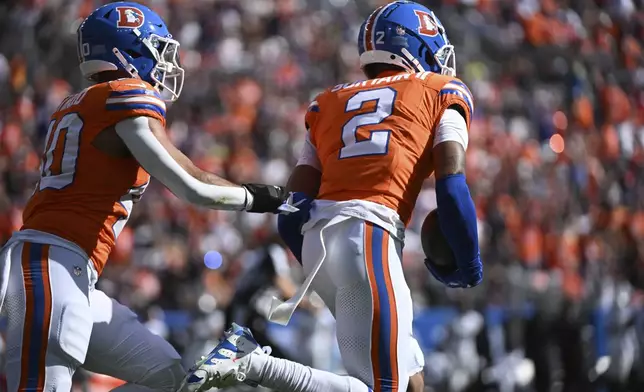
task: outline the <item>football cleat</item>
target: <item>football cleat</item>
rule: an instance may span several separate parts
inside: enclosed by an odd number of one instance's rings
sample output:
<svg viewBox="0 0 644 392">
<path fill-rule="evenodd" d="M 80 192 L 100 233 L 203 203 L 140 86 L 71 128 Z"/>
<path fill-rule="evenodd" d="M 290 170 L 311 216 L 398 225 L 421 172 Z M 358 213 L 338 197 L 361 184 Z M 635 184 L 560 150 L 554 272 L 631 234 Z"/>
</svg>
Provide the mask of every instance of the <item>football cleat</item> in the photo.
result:
<svg viewBox="0 0 644 392">
<path fill-rule="evenodd" d="M 208 355 L 203 357 L 190 369 L 181 386 L 180 391 L 193 392 L 206 391 L 213 388 L 224 388 L 244 383 L 256 388 L 257 382 L 247 379 L 247 374 L 253 355 L 270 355 L 270 346 L 262 347 L 257 343 L 249 329 L 233 323 L 231 328 L 225 332 L 225 336 L 220 342 Z"/>
</svg>

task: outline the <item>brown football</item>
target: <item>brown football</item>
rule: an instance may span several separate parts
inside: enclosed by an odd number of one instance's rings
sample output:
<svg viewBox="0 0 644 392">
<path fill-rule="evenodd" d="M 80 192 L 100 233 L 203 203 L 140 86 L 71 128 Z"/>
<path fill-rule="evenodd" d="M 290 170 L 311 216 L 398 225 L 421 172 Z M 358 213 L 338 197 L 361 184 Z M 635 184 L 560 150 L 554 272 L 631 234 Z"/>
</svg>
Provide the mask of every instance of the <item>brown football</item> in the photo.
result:
<svg viewBox="0 0 644 392">
<path fill-rule="evenodd" d="M 448 270 L 449 271 L 457 269 L 456 261 L 453 253 L 447 241 L 440 228 L 437 209 L 435 209 L 428 214 L 423 223 L 421 230 L 421 241 L 423 250 L 427 258 L 432 261 L 433 265 L 439 268 Z"/>
</svg>

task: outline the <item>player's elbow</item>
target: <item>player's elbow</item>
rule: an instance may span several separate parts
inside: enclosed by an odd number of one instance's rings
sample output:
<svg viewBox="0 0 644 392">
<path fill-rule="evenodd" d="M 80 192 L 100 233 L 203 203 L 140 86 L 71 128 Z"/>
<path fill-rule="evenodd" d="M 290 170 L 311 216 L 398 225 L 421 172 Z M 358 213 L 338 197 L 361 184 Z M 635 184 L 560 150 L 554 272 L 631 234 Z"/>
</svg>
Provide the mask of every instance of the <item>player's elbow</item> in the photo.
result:
<svg viewBox="0 0 644 392">
<path fill-rule="evenodd" d="M 318 194 L 321 182 L 321 173 L 319 169 L 307 164 L 303 164 L 295 167 L 288 181 L 287 188 L 290 192 L 300 192 L 311 198 L 316 198 Z"/>
</svg>

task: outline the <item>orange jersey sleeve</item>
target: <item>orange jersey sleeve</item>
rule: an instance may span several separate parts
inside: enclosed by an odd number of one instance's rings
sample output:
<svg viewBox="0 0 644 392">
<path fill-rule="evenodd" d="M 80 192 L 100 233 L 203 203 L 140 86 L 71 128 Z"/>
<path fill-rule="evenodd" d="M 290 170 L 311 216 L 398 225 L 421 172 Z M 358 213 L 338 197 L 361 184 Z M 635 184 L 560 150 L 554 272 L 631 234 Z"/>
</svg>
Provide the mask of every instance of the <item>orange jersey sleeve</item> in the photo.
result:
<svg viewBox="0 0 644 392">
<path fill-rule="evenodd" d="M 166 106 L 159 93 L 149 83 L 136 79 L 124 79 L 116 81 L 109 82 L 107 86 L 108 93 L 104 104 L 107 120 L 116 123 L 128 117 L 145 116 L 154 118 L 165 124 Z"/>
<path fill-rule="evenodd" d="M 305 116 L 305 125 L 307 130 L 309 130 L 316 125 L 317 119 L 320 112 L 319 101 L 318 103 L 317 98 L 308 106 Z"/>
<path fill-rule="evenodd" d="M 474 112 L 474 101 L 473 96 L 466 84 L 456 78 L 442 75 L 433 75 L 425 80 L 426 82 L 432 102 L 430 112 L 432 118 L 437 125 L 445 110 L 451 106 L 457 106 L 461 108 L 465 118 L 468 129 Z"/>
<path fill-rule="evenodd" d="M 148 84 L 137 79 L 124 79 L 93 86 L 64 100 L 52 116 L 42 159 L 40 180 L 24 211 L 23 218 L 23 229 L 38 230 L 58 236 L 76 244 L 88 254 L 99 274 L 103 269 L 119 235 L 129 217 L 134 204 L 138 201 L 149 182 L 150 177 L 133 157 L 112 156 L 97 148 L 94 143 L 96 137 L 120 121 L 129 117 L 144 116 L 154 118 L 165 124 L 165 105 L 156 91 Z"/>
</svg>

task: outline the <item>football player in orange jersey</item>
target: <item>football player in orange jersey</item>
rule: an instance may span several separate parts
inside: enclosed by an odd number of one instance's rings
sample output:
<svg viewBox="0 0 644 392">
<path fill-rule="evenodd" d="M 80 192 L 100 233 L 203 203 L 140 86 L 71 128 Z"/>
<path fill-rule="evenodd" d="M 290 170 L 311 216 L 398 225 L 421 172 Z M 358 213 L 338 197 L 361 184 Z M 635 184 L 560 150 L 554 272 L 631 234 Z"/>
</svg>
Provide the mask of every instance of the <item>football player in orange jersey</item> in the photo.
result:
<svg viewBox="0 0 644 392">
<path fill-rule="evenodd" d="M 429 260 L 425 263 L 436 278 L 450 287 L 473 287 L 482 281 L 482 268 L 479 255 L 475 210 L 464 176 L 468 131 L 474 108 L 472 95 L 466 85 L 455 77 L 454 52 L 436 15 L 424 6 L 408 1 L 395 1 L 376 9 L 363 24 L 359 36 L 360 61 L 368 80 L 340 85 L 322 92 L 309 107 L 306 116 L 307 140 L 301 157 L 288 182 L 299 212 L 278 217 L 280 234 L 303 265 L 307 278 L 295 297 L 285 303 L 274 301 L 268 318 L 285 325 L 310 284 L 334 314 L 337 322 L 337 337 L 347 376 L 336 375 L 270 356 L 256 342 L 247 328 L 233 325 L 222 342 L 190 372 L 186 384 L 197 390 L 228 386 L 240 382 L 286 391 L 311 392 L 422 391 L 424 358 L 412 331 L 413 312 L 411 294 L 404 277 L 401 261 L 405 230 L 425 178 L 435 173 L 440 225 L 455 256 L 459 269 L 442 271 Z"/>
<path fill-rule="evenodd" d="M 140 198 L 153 175 L 178 197 L 195 204 L 214 209 L 274 213 L 285 197 L 282 188 L 257 184 L 235 185 L 199 169 L 169 141 L 165 131 L 166 100 L 173 101 L 180 95 L 184 74 L 178 55 L 179 43 L 171 37 L 164 22 L 156 13 L 137 3 L 118 2 L 94 10 L 78 29 L 78 48 L 81 72 L 95 85 L 65 99 L 50 120 L 41 169 L 41 178 L 24 212 L 24 225 L 3 248 L 0 254 L 0 299 L 8 318 L 6 372 L 9 391 L 70 391 L 74 371 L 81 365 L 88 370 L 128 381 L 118 391 L 176 391 L 185 375 L 179 356 L 169 343 L 147 330 L 130 310 L 95 288 L 95 284 L 135 204 Z"/>
</svg>

